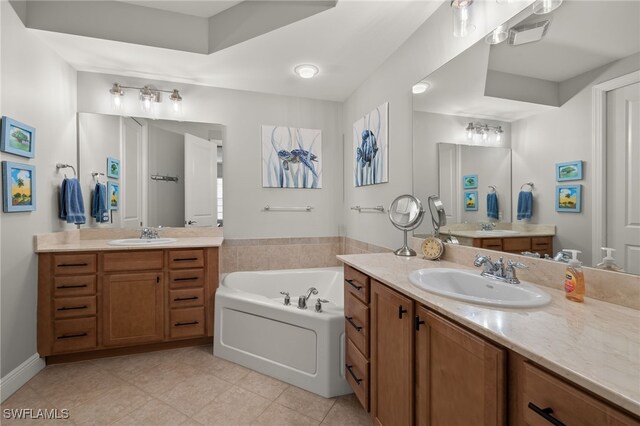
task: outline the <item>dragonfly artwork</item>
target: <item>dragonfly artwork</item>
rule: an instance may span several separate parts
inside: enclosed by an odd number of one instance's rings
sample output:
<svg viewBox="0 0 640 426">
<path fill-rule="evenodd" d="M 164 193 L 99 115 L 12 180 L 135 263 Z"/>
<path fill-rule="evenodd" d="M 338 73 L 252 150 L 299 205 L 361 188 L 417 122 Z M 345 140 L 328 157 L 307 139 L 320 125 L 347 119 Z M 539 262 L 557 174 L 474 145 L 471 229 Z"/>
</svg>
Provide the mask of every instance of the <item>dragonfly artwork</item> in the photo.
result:
<svg viewBox="0 0 640 426">
<path fill-rule="evenodd" d="M 263 187 L 274 188 L 291 188 L 318 189 L 322 187 L 322 163 L 321 159 L 322 143 L 321 130 L 265 125 L 262 130 Z"/>
<path fill-rule="evenodd" d="M 354 158 L 355 162 L 354 173 L 354 183 L 356 187 L 376 184 L 388 182 L 388 103 L 384 103 L 376 108 L 354 123 L 353 128 Z"/>
</svg>

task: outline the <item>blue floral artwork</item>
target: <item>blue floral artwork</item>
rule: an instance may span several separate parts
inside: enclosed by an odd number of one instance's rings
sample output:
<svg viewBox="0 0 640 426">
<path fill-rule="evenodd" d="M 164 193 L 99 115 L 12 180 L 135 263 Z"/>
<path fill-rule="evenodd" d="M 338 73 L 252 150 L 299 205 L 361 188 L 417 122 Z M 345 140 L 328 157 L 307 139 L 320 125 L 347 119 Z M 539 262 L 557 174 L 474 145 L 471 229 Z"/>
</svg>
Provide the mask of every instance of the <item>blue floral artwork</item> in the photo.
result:
<svg viewBox="0 0 640 426">
<path fill-rule="evenodd" d="M 355 155 L 354 180 L 355 187 L 384 183 L 388 182 L 388 102 L 379 106 L 354 123 L 353 128 L 353 139 Z"/>
<path fill-rule="evenodd" d="M 262 125 L 262 151 L 263 174 L 262 182 L 264 188 L 294 188 L 315 189 L 322 188 L 322 141 L 321 130 L 276 126 Z"/>
</svg>

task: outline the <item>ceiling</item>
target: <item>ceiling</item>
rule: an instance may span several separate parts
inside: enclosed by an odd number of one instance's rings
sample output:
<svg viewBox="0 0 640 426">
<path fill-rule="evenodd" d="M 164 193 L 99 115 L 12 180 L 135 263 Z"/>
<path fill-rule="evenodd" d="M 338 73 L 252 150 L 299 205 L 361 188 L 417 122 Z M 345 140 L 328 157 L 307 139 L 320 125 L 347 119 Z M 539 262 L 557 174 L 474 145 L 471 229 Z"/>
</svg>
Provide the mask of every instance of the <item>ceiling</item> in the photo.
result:
<svg viewBox="0 0 640 426">
<path fill-rule="evenodd" d="M 208 55 L 55 32 L 35 30 L 54 50 L 79 71 L 97 72 L 276 94 L 337 101 L 343 101 L 378 67 L 441 5 L 441 1 L 409 0 L 341 0 L 333 8 Z M 309 80 L 300 79 L 293 72 L 293 68 L 300 63 L 312 63 L 320 68 L 319 76 Z M 213 9 L 200 8 L 193 2 L 168 2 L 179 12 L 209 14 Z"/>
<path fill-rule="evenodd" d="M 547 35 L 541 41 L 518 46 L 511 46 L 506 43 L 490 46 L 482 40 L 424 79 L 432 86 L 424 94 L 414 95 L 414 110 L 511 122 L 554 108 L 550 103 L 516 100 L 515 91 L 522 93 L 525 85 L 538 83 L 547 88 L 555 86 L 557 107 L 564 101 L 559 98 L 559 86 L 566 80 L 628 56 L 640 52 L 640 1 L 565 1 L 559 9 L 548 15 L 517 16 L 510 26 L 552 18 Z M 510 87 L 505 83 L 502 97 L 488 95 L 491 91 L 487 83 L 487 76 L 492 70 L 512 74 L 522 84 Z M 542 94 L 529 86 L 529 93 L 542 99 Z M 538 80 L 527 82 L 527 78 Z"/>
<path fill-rule="evenodd" d="M 139 0 L 141 1 L 117 0 L 121 2 L 156 9 L 204 18 L 208 18 L 217 14 L 242 2 L 242 0 L 238 1 L 228 1 L 224 0 L 210 1 L 188 1 L 190 0 L 181 1 L 159 0 L 149 1 Z"/>
</svg>

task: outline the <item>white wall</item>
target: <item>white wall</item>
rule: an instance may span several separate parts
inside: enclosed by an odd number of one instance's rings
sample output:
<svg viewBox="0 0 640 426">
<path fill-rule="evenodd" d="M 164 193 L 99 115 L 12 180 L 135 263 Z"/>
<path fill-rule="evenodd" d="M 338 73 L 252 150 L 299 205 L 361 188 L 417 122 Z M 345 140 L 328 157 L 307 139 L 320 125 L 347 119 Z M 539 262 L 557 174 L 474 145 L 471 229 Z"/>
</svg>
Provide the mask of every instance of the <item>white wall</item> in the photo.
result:
<svg viewBox="0 0 640 426">
<path fill-rule="evenodd" d="M 389 183 L 365 187 L 355 188 L 351 179 L 345 179 L 344 184 L 345 201 L 343 210 L 345 233 L 348 237 L 386 247 L 399 247 L 402 239 L 402 233 L 392 226 L 385 214 L 360 214 L 348 208 L 353 205 L 370 206 L 381 204 L 388 206 L 395 197 L 404 193 L 412 193 L 412 99 L 411 86 L 472 45 L 500 24 L 515 15 L 533 1 L 501 3 L 491 1 L 474 3 L 477 30 L 466 38 L 454 38 L 452 34 L 452 22 L 450 2 L 446 1 L 408 40 L 345 101 L 343 117 L 344 149 L 344 176 L 352 176 L 354 153 L 351 128 L 355 121 L 385 101 L 389 101 L 389 146 L 390 154 Z"/>
<path fill-rule="evenodd" d="M 224 199 L 225 207 L 224 231 L 227 238 L 296 237 L 334 236 L 338 233 L 341 214 L 339 207 L 342 202 L 342 107 L 341 103 L 263 94 L 252 92 L 164 82 L 101 74 L 79 72 L 78 77 L 78 110 L 84 112 L 95 112 L 111 114 L 108 90 L 115 80 L 124 85 L 140 87 L 145 84 L 153 84 L 158 87 L 179 89 L 184 101 L 181 120 L 219 123 L 225 126 L 224 143 Z M 264 124 L 321 129 L 323 146 L 323 188 L 314 190 L 262 188 L 262 171 L 260 126 Z M 265 205 L 284 206 L 300 206 L 313 205 L 312 213 L 284 212 L 262 212 Z M 141 116 L 135 94 L 131 91 L 126 95 L 124 115 Z M 168 102 L 163 102 L 152 118 L 175 119 L 171 114 Z"/>
<path fill-rule="evenodd" d="M 576 77 L 561 84 L 561 91 L 576 93 L 562 107 L 521 120 L 512 123 L 513 177 L 513 196 L 515 208 L 520 187 L 522 183 L 531 181 L 535 182 L 534 199 L 534 214 L 531 223 L 556 224 L 556 236 L 554 242 L 554 251 L 565 248 L 578 249 L 583 252 L 580 257 L 587 265 L 591 263 L 592 255 L 592 181 L 592 86 L 639 69 L 640 65 L 640 53 L 629 57 Z M 555 178 L 555 163 L 583 160 L 583 181 L 561 182 L 565 184 L 573 183 L 582 185 L 582 213 L 559 213 L 555 211 L 555 186 L 559 184 Z"/>
<path fill-rule="evenodd" d="M 30 164 L 36 167 L 37 210 L 33 212 L 1 213 L 1 283 L 0 287 L 1 311 L 1 351 L 0 374 L 4 377 L 36 352 L 37 260 L 34 250 L 33 235 L 76 228 L 65 224 L 57 218 L 58 204 L 56 191 L 63 175 L 56 173 L 55 163 L 60 162 L 76 165 L 76 72 L 31 32 L 27 31 L 8 2 L 0 2 L 2 12 L 0 29 L 2 57 L 1 79 L 2 93 L 0 103 L 3 114 L 36 127 L 36 145 L 35 160 L 2 153 L 1 160 Z"/>
<path fill-rule="evenodd" d="M 149 161 L 148 159 L 149 177 L 145 177 L 149 187 L 148 200 L 148 220 L 149 226 L 156 226 L 183 227 L 185 218 L 185 186 L 184 182 L 185 174 L 184 163 L 185 159 L 184 148 L 184 135 L 168 131 L 155 126 L 153 121 L 149 121 L 148 133 L 149 137 L 148 149 Z M 179 178 L 178 182 L 151 180 L 150 175 L 156 175 L 175 176 Z"/>
</svg>

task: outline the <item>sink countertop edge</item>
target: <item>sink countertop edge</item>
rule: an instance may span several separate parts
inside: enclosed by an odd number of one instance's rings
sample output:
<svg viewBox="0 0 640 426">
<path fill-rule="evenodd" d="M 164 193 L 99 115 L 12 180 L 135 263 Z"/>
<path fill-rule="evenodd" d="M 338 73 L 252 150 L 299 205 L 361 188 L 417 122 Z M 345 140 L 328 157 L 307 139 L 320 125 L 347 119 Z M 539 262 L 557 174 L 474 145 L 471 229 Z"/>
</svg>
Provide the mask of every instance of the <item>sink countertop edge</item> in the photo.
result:
<svg viewBox="0 0 640 426">
<path fill-rule="evenodd" d="M 203 247 L 220 247 L 224 241 L 224 237 L 176 237 L 176 241 L 171 243 L 143 245 L 112 245 L 108 243 L 113 239 L 106 240 L 78 240 L 66 243 L 58 243 L 44 244 L 36 248 L 35 253 L 60 252 L 101 251 L 151 250 L 162 249 L 202 248 Z"/>
<path fill-rule="evenodd" d="M 409 280 L 408 275 L 411 271 L 424 268 L 450 268 L 475 271 L 470 267 L 447 261 L 429 261 L 419 257 L 401 258 L 391 253 L 376 254 L 338 255 L 338 260 L 361 271 L 440 314 L 467 327 L 477 333 L 531 360 L 564 378 L 639 416 L 640 410 L 640 359 L 633 359 L 633 354 L 640 354 L 640 325 L 630 330 L 629 324 L 640 324 L 640 311 L 589 298 L 582 304 L 566 300 L 563 292 L 540 285 L 551 297 L 551 302 L 545 306 L 532 308 L 504 308 L 478 305 L 438 295 L 416 287 Z M 561 331 L 567 332 L 569 326 L 575 327 L 580 319 L 590 320 L 595 317 L 600 321 L 607 321 L 606 327 L 596 327 L 603 324 L 584 324 L 578 329 L 608 339 L 596 347 L 576 347 L 567 341 L 575 335 L 562 335 Z M 626 365 L 611 365 L 602 361 L 621 360 L 620 352 L 626 350 L 627 356 L 622 358 Z M 529 329 L 533 321 L 538 321 L 540 328 L 536 336 Z M 496 323 L 502 323 L 508 330 L 496 328 Z M 518 327 L 524 329 L 526 333 L 512 329 Z M 590 336 L 584 336 L 587 342 L 593 342 Z M 529 318 L 537 313 L 539 318 Z M 613 335 L 612 330 L 619 331 Z"/>
</svg>

